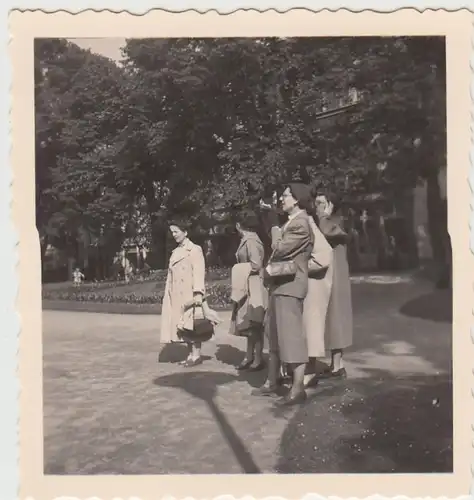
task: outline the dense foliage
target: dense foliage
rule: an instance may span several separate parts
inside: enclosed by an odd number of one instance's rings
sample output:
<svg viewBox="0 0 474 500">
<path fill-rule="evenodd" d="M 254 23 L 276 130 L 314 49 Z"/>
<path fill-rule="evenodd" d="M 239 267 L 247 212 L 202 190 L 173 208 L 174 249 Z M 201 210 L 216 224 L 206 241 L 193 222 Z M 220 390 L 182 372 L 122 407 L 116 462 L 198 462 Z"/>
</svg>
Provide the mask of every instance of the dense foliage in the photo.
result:
<svg viewBox="0 0 474 500">
<path fill-rule="evenodd" d="M 166 253 L 166 217 L 181 215 L 194 219 L 201 229 L 207 230 L 215 223 L 216 211 L 255 203 L 259 197 L 281 181 L 292 179 L 337 187 L 347 198 L 377 192 L 393 198 L 422 178 L 434 178 L 446 159 L 445 120 L 445 55 L 443 38 L 364 38 L 214 39 L 128 39 L 122 65 L 82 49 L 66 40 L 38 39 L 35 44 L 37 223 L 44 253 L 48 242 L 75 258 L 80 246 L 99 249 L 110 260 L 124 238 L 151 245 L 161 263 Z M 345 114 L 332 111 L 348 106 Z"/>
</svg>

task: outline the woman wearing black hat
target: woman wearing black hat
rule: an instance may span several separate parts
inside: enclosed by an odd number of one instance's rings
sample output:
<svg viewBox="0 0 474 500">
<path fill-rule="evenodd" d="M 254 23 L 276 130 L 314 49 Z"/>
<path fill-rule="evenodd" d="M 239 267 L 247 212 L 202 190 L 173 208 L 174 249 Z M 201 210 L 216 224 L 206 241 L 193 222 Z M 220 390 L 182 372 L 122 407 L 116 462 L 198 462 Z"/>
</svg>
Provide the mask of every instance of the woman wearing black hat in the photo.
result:
<svg viewBox="0 0 474 500">
<path fill-rule="evenodd" d="M 261 203 L 261 207 L 267 209 L 272 220 L 272 253 L 267 270 L 270 296 L 267 319 L 265 327 L 270 351 L 267 379 L 263 386 L 254 391 L 254 395 L 273 396 L 278 395 L 280 363 L 290 364 L 293 375 L 292 386 L 288 395 L 281 400 L 282 405 L 291 405 L 304 402 L 306 398 L 304 383 L 305 365 L 308 361 L 307 344 L 303 324 L 303 304 L 308 288 L 308 263 L 312 249 L 312 234 L 307 210 L 311 205 L 311 195 L 309 186 L 298 183 L 291 183 L 286 186 L 280 199 L 282 208 L 288 217 L 287 221 L 282 227 L 278 227 L 278 217 L 274 207 Z"/>
</svg>

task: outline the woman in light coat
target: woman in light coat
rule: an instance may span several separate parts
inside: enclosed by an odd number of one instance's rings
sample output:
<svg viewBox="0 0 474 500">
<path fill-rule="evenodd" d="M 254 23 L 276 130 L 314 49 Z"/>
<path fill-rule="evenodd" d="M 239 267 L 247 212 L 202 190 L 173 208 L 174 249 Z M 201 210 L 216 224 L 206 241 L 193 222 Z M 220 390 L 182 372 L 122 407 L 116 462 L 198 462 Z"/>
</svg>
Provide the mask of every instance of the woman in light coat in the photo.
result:
<svg viewBox="0 0 474 500">
<path fill-rule="evenodd" d="M 267 307 L 268 295 L 263 282 L 264 246 L 257 232 L 259 225 L 259 218 L 251 210 L 240 213 L 235 227 L 241 238 L 236 254 L 237 263 L 232 269 L 232 298 L 234 305 L 231 321 L 231 334 L 247 337 L 247 345 L 246 356 L 239 366 L 237 370 L 259 371 L 264 368 L 263 357 L 263 340 L 264 320 Z"/>
<path fill-rule="evenodd" d="M 333 249 L 332 278 L 332 286 L 326 319 L 325 348 L 331 352 L 331 365 L 329 370 L 319 376 L 319 378 L 346 378 L 346 371 L 343 364 L 343 350 L 352 345 L 353 339 L 353 320 L 350 275 L 347 254 L 347 245 L 349 237 L 344 229 L 342 217 L 337 214 L 339 208 L 338 200 L 334 194 L 328 191 L 318 193 L 316 200 L 316 210 L 318 217 L 318 224 L 321 231 Z"/>
<path fill-rule="evenodd" d="M 161 323 L 161 344 L 167 344 L 176 342 L 183 343 L 178 334 L 178 326 L 193 330 L 193 308 L 188 308 L 189 304 L 194 304 L 195 307 L 202 307 L 205 314 L 205 262 L 202 248 L 189 240 L 184 223 L 173 222 L 168 225 L 172 235 L 178 246 L 173 251 L 170 258 L 163 300 Z M 201 350 L 201 342 L 193 342 L 185 341 L 188 345 L 188 357 L 181 364 L 186 367 L 191 367 L 202 363 Z"/>
<path fill-rule="evenodd" d="M 313 236 L 313 248 L 310 259 L 308 274 L 308 291 L 304 303 L 303 322 L 307 340 L 309 361 L 307 367 L 305 377 L 305 386 L 317 381 L 315 377 L 317 358 L 324 358 L 326 354 L 325 341 L 326 319 L 331 292 L 333 276 L 333 250 L 316 224 L 314 218 L 310 216 L 309 221 Z"/>
</svg>

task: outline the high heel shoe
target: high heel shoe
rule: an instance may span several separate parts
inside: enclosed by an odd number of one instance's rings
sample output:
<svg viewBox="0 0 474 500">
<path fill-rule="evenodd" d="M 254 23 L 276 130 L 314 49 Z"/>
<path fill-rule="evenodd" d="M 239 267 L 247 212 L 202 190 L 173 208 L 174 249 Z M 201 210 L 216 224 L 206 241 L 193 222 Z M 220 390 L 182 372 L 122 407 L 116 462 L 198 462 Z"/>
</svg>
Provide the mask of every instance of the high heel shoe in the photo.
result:
<svg viewBox="0 0 474 500">
<path fill-rule="evenodd" d="M 178 361 L 178 365 L 183 366 L 185 366 L 191 359 L 191 357 L 190 357 L 186 358 L 186 359 L 179 362 Z"/>
<path fill-rule="evenodd" d="M 196 359 L 191 359 L 186 361 L 186 362 L 183 366 L 186 368 L 194 367 L 199 365 L 203 363 L 203 361 L 202 357 L 200 357 Z"/>
<path fill-rule="evenodd" d="M 346 379 L 347 377 L 347 373 L 345 368 L 342 368 L 336 371 L 326 371 L 322 373 L 317 376 L 320 380 L 326 379 Z"/>
<path fill-rule="evenodd" d="M 257 372 L 263 370 L 265 367 L 265 363 L 262 361 L 256 365 L 251 364 L 248 369 L 249 372 Z"/>
<path fill-rule="evenodd" d="M 237 370 L 239 371 L 248 370 L 251 366 L 253 362 L 253 360 L 245 360 L 244 358 L 244 360 L 241 364 L 237 366 Z"/>
<path fill-rule="evenodd" d="M 306 400 L 307 399 L 307 395 L 305 391 L 302 391 L 296 394 L 297 395 L 292 396 L 289 394 L 286 396 L 282 398 L 277 402 L 278 406 L 291 406 L 299 404 L 303 404 Z"/>
<path fill-rule="evenodd" d="M 270 397 L 274 398 L 279 397 L 280 393 L 280 386 L 278 385 L 265 385 L 253 390 L 250 395 L 257 396 L 266 397 Z"/>
</svg>

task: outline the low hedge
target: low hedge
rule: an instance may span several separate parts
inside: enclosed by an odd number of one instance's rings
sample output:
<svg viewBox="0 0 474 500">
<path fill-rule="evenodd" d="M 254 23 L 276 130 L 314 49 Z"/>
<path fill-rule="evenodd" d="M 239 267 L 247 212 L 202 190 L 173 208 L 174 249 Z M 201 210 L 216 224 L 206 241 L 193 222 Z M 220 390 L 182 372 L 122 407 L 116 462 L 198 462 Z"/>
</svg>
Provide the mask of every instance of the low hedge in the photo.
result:
<svg viewBox="0 0 474 500">
<path fill-rule="evenodd" d="M 72 301 L 81 302 L 129 304 L 162 304 L 164 292 L 163 288 L 159 290 L 146 291 L 142 293 L 135 291 L 124 293 L 117 293 L 112 286 L 110 292 L 94 290 L 93 288 L 86 288 L 84 285 L 80 287 L 71 286 L 67 288 L 54 290 L 44 290 L 42 294 L 42 299 L 57 301 Z M 212 283 L 207 286 L 208 301 L 211 307 L 220 308 L 224 308 L 229 307 L 231 303 L 230 299 L 231 289 L 230 283 Z"/>
<path fill-rule="evenodd" d="M 42 300 L 66 302 L 105 304 L 161 305 L 163 301 L 164 287 L 167 274 L 166 268 L 151 272 L 145 278 L 134 277 L 128 283 L 124 280 L 118 281 L 104 281 L 84 283 L 76 287 L 71 281 L 63 286 L 48 287 L 48 285 L 43 286 L 42 293 Z M 222 268 L 209 268 L 206 274 L 208 300 L 211 307 L 220 309 L 227 308 L 231 305 L 230 298 L 231 291 L 230 286 L 230 269 Z M 142 288 L 138 283 L 147 283 Z M 127 291 L 126 286 L 132 287 Z"/>
<path fill-rule="evenodd" d="M 135 283 L 150 282 L 155 281 L 158 283 L 165 283 L 167 275 L 167 270 L 153 270 L 146 276 L 133 275 L 128 283 L 124 279 L 118 280 L 106 280 L 90 282 L 85 282 L 80 285 L 80 290 L 83 292 L 111 288 L 116 288 L 129 285 Z M 206 273 L 206 280 L 210 282 L 230 279 L 230 268 L 209 268 Z M 77 291 L 72 282 L 68 282 L 62 286 L 55 284 L 52 286 L 47 283 L 43 285 L 43 289 L 48 291 L 55 290 L 72 290 L 73 288 Z"/>
</svg>

